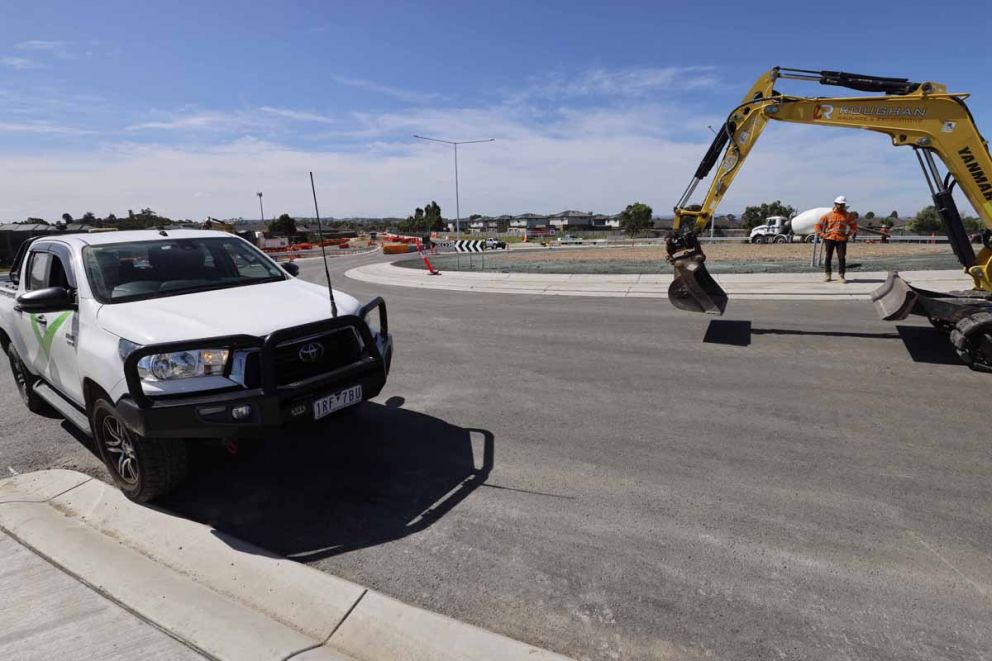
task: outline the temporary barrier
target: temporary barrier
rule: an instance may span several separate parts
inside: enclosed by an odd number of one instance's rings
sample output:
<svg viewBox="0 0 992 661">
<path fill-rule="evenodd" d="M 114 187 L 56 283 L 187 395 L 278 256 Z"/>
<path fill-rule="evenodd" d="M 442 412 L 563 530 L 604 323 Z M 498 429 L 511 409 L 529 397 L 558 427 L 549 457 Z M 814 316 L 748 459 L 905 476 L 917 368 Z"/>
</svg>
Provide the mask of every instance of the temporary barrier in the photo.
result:
<svg viewBox="0 0 992 661">
<path fill-rule="evenodd" d="M 404 254 L 409 252 L 416 251 L 416 246 L 410 244 L 400 243 L 383 244 L 383 254 Z"/>
</svg>

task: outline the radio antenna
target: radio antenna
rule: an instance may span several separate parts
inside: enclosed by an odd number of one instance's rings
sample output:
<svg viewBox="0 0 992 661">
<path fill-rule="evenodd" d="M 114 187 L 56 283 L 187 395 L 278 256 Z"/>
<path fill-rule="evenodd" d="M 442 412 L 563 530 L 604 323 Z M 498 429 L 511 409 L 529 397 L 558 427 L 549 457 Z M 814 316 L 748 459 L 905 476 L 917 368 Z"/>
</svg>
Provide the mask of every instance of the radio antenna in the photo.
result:
<svg viewBox="0 0 992 661">
<path fill-rule="evenodd" d="M 337 309 L 330 277 L 321 225 L 321 224 L 315 189 L 313 174 L 311 170 L 310 175 L 311 185 L 313 196 L 319 238 L 327 283 L 331 307 L 332 317 L 337 318 Z"/>
</svg>

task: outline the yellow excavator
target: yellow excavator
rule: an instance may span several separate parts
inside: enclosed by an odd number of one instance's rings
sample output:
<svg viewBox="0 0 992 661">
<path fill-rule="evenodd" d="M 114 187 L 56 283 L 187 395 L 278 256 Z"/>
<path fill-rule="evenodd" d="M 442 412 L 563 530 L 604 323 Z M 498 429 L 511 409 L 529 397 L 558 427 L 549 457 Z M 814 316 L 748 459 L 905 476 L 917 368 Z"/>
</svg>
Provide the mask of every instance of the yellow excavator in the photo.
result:
<svg viewBox="0 0 992 661">
<path fill-rule="evenodd" d="M 761 76 L 723 124 L 674 210 L 673 230 L 666 239 L 667 257 L 676 275 L 669 289 L 669 300 L 679 309 L 722 315 L 728 296 L 707 272 L 699 238 L 767 123 L 772 120 L 804 124 L 865 129 L 888 135 L 893 146 L 912 148 L 920 164 L 954 253 L 975 285 L 972 290 L 947 293 L 930 292 L 910 286 L 894 271 L 871 296 L 882 319 L 901 320 L 912 314 L 925 315 L 938 329 L 947 333 L 959 355 L 973 369 L 992 372 L 992 179 L 992 164 L 986 140 L 982 137 L 965 102 L 969 94 L 948 92 L 944 84 L 832 71 L 820 71 L 775 67 Z M 875 96 L 825 97 L 801 97 L 782 94 L 774 89 L 779 79 L 799 80 L 879 94 Z M 956 184 L 985 223 L 981 249 L 976 256 L 952 196 Z M 699 184 L 720 161 L 701 206 L 689 206 L 689 201 Z M 947 171 L 942 173 L 936 159 L 940 159 Z"/>
</svg>

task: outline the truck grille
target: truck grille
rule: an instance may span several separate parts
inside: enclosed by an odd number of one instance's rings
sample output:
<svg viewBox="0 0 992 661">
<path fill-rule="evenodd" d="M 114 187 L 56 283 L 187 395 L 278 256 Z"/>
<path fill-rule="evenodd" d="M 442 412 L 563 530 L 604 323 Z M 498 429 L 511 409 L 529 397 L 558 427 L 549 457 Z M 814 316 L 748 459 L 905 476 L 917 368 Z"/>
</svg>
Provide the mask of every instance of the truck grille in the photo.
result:
<svg viewBox="0 0 992 661">
<path fill-rule="evenodd" d="M 352 364 L 360 360 L 362 352 L 361 340 L 353 328 L 347 327 L 288 341 L 278 344 L 274 351 L 276 382 L 277 386 L 289 386 Z"/>
</svg>

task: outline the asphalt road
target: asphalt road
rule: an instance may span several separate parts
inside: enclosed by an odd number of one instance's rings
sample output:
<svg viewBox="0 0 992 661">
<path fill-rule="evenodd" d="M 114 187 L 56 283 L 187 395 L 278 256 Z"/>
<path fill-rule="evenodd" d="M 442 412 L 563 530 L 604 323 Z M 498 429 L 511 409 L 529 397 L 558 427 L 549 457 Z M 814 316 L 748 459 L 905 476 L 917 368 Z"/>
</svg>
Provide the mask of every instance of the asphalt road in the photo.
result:
<svg viewBox="0 0 992 661">
<path fill-rule="evenodd" d="M 343 271 L 376 256 L 334 259 L 334 284 L 360 297 L 385 296 L 398 349 L 389 383 L 377 401 L 311 432 L 287 434 L 230 459 L 217 450 L 199 453 L 194 478 L 163 506 L 411 603 L 580 658 L 871 659 L 967 659 L 992 657 L 992 448 L 987 429 L 991 378 L 960 365 L 943 339 L 927 325 L 880 323 L 868 303 L 732 302 L 720 321 L 679 312 L 660 301 L 488 294 L 385 288 L 344 279 Z M 102 474 L 96 459 L 58 421 L 29 416 L 16 398 L 7 369 L 0 371 L 0 471 L 66 466 Z M 320 262 L 306 262 L 303 276 L 322 280 Z"/>
</svg>

